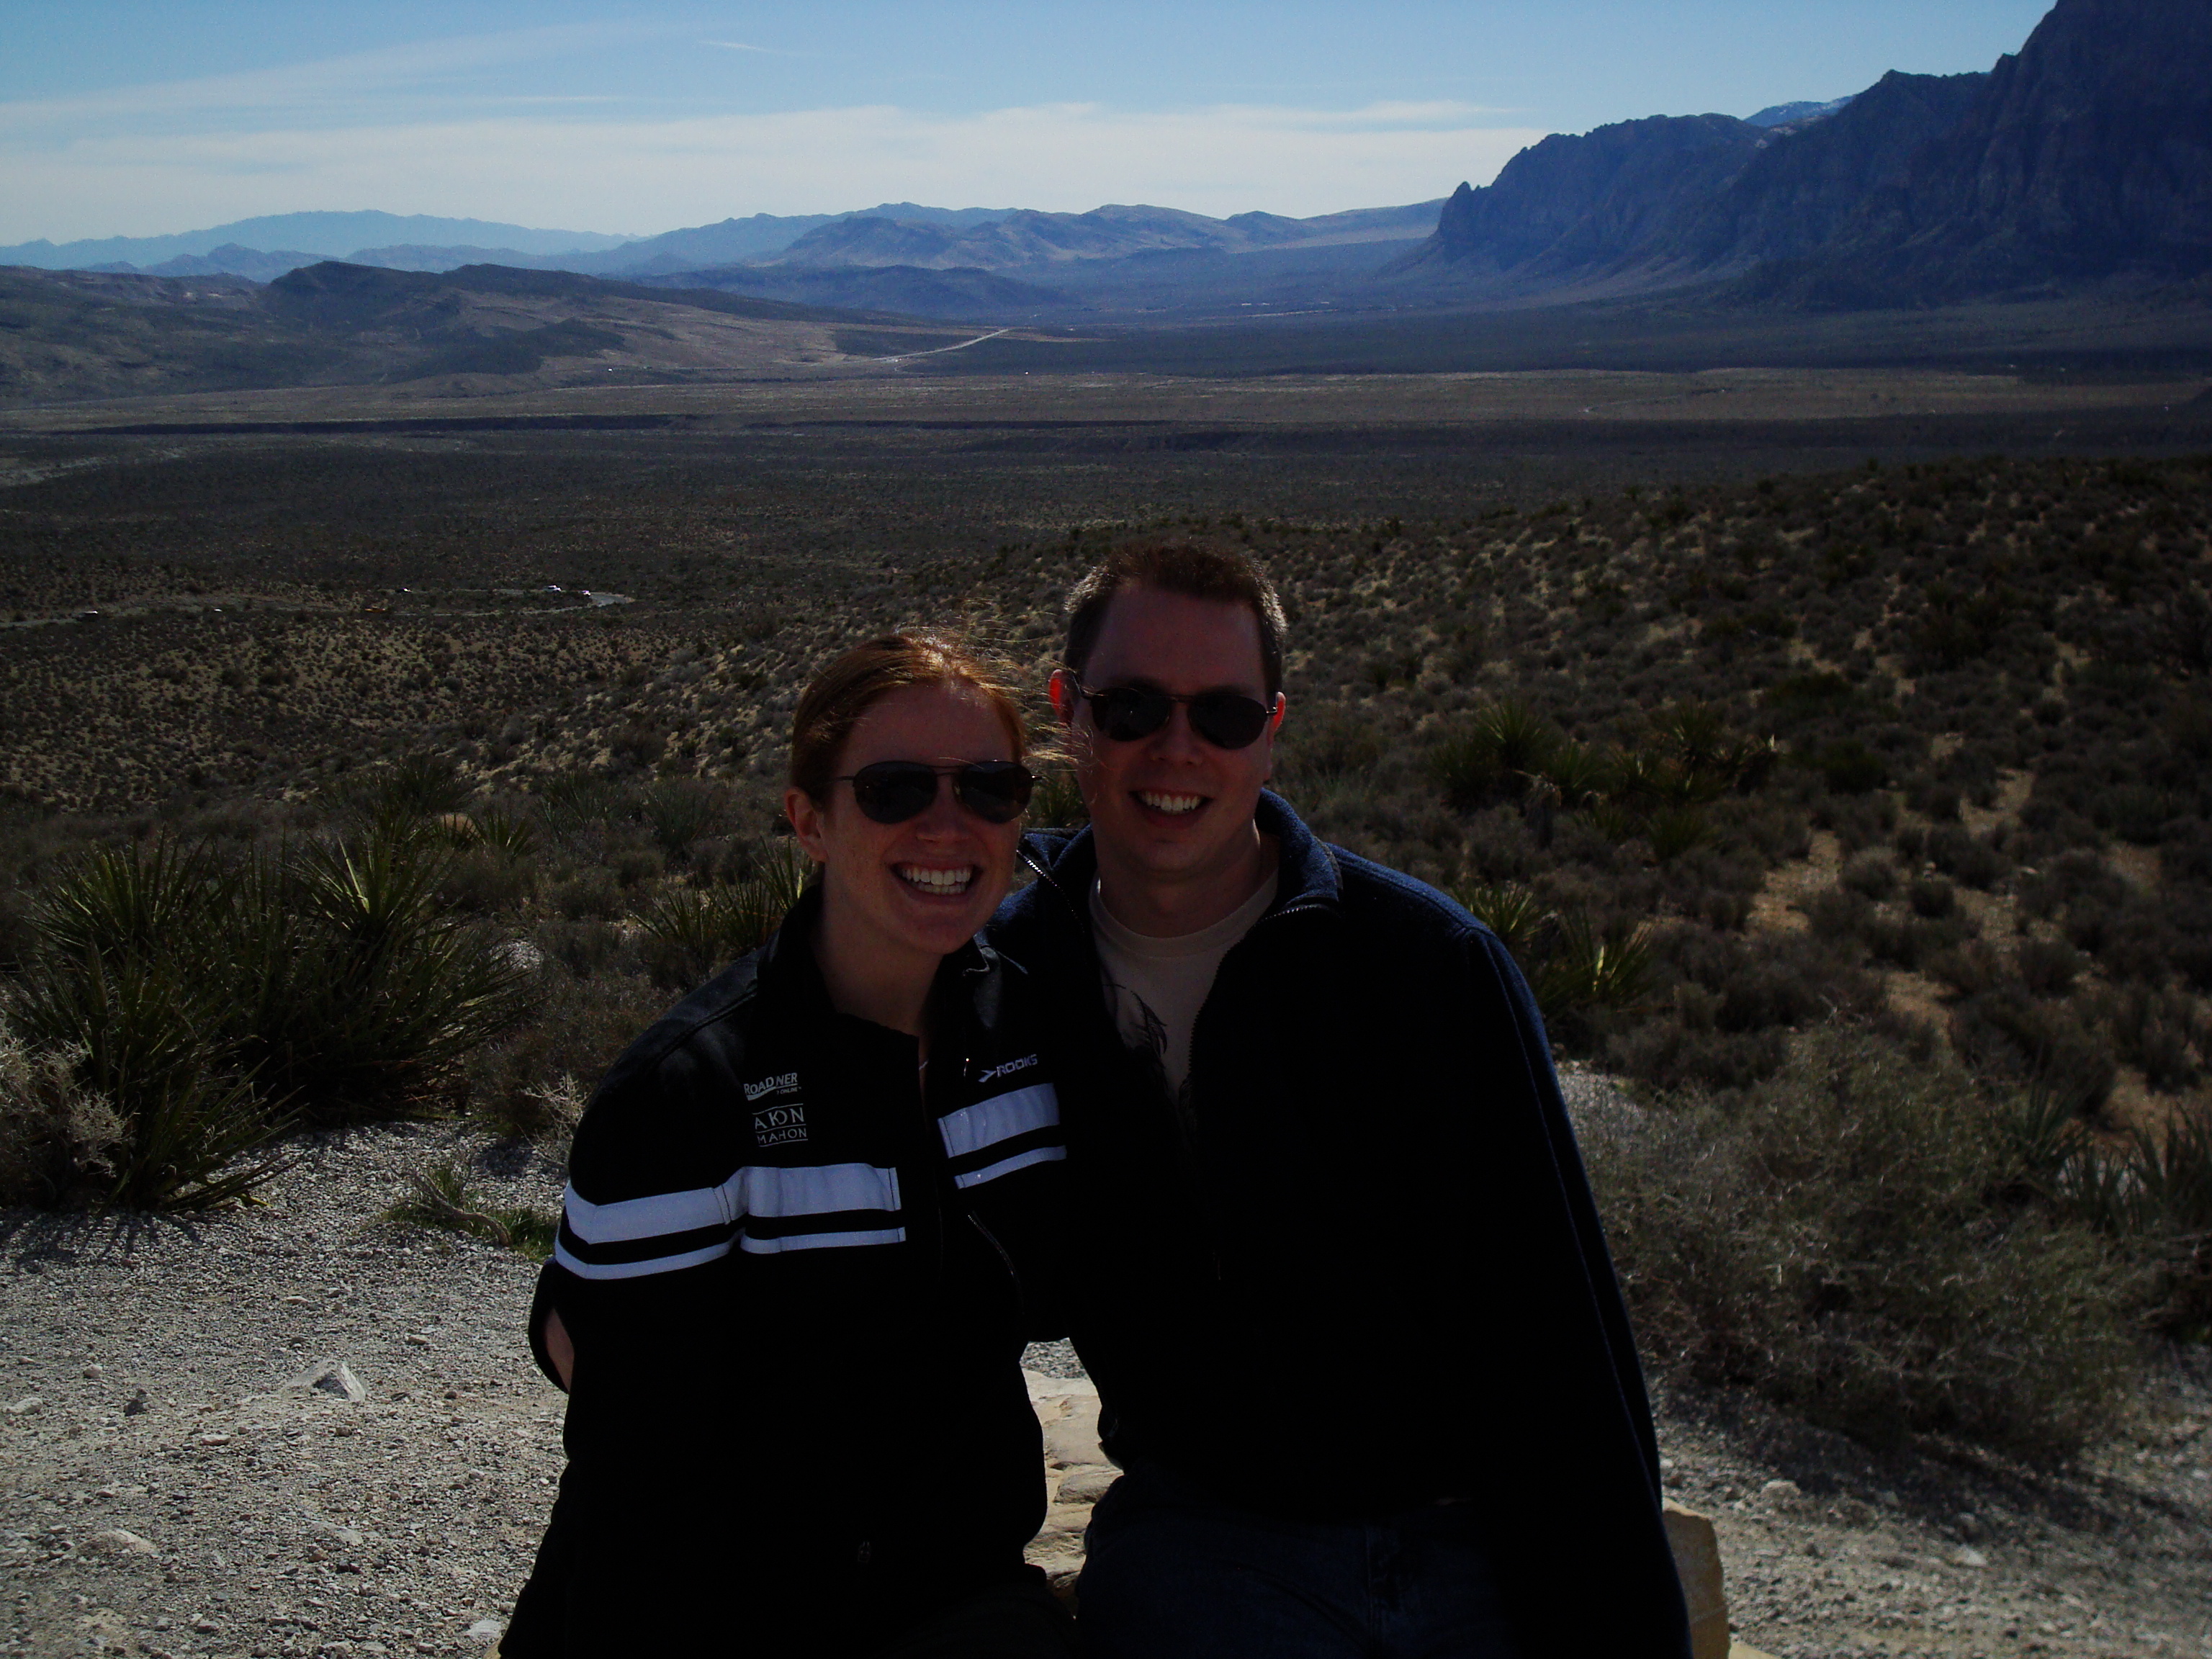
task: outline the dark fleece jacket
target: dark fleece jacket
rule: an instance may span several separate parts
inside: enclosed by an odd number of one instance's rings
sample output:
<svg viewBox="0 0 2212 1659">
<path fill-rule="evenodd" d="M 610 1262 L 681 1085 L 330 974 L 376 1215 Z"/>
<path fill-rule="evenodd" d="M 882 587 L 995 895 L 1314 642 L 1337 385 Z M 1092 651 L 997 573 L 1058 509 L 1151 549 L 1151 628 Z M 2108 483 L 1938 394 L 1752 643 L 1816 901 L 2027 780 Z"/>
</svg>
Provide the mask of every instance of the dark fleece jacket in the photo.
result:
<svg viewBox="0 0 2212 1659">
<path fill-rule="evenodd" d="M 987 937 L 1032 975 L 1052 1016 L 1047 1048 L 1060 1085 L 1078 1233 L 1068 1313 L 1081 1358 L 1101 1387 L 1115 1455 L 1152 1458 L 1234 1503 L 1287 1516 L 1352 1518 L 1456 1498 L 1479 1501 L 1532 1651 L 1680 1659 L 1690 1651 L 1684 1604 L 1663 1530 L 1656 1444 L 1634 1343 L 1532 995 L 1492 932 L 1434 889 L 1316 840 L 1281 799 L 1266 795 L 1258 822 L 1281 848 L 1278 901 L 1224 961 L 1194 1031 L 1188 1099 L 1179 1113 L 1122 1049 L 1105 1008 L 1086 902 L 1097 868 L 1091 833 L 1031 838 L 1042 877 L 1005 904 Z"/>
</svg>

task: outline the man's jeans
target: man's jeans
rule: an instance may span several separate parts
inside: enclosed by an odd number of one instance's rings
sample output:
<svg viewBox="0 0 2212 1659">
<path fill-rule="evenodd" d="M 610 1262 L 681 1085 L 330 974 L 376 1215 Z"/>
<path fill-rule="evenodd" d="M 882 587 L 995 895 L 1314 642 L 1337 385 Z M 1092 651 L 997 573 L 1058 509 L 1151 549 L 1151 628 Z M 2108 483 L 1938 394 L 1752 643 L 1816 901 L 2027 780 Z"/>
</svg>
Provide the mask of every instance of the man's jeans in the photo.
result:
<svg viewBox="0 0 2212 1659">
<path fill-rule="evenodd" d="M 1089 1659 L 1522 1659 L 1506 1624 L 1489 1557 L 1469 1504 L 1429 1507 L 1368 1522 L 1307 1522 L 1272 1518 L 1224 1504 L 1153 1465 L 1140 1463 L 1121 1478 L 1096 1506 L 1087 1535 L 1088 1557 L 1079 1586 L 1081 1620 Z"/>
</svg>

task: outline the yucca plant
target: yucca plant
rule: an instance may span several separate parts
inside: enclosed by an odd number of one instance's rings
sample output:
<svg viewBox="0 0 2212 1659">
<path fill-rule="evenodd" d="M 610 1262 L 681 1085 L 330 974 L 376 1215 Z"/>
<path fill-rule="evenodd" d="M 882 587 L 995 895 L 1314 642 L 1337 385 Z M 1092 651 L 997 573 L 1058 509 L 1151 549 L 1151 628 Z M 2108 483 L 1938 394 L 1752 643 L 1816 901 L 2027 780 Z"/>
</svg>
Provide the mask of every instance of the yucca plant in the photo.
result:
<svg viewBox="0 0 2212 1659">
<path fill-rule="evenodd" d="M 1429 753 L 1428 769 L 1455 808 L 1471 811 L 1500 797 L 1521 795 L 1532 780 L 1540 778 L 1564 741 L 1557 728 L 1523 702 L 1508 699 L 1487 704 L 1443 737 Z"/>
<path fill-rule="evenodd" d="M 1668 807 L 1652 815 L 1646 827 L 1646 835 L 1657 861 L 1665 864 L 1711 839 L 1711 829 L 1703 813 L 1692 806 Z"/>
<path fill-rule="evenodd" d="M 476 842 L 505 863 L 514 865 L 529 858 L 535 850 L 536 832 L 528 817 L 495 808 L 480 811 L 475 815 Z"/>
<path fill-rule="evenodd" d="M 8 1020 L 36 1052 L 68 1058 L 74 1086 L 111 1114 L 112 1129 L 71 1153 L 73 1191 L 49 1178 L 48 1202 L 86 1196 L 131 1209 L 193 1210 L 216 1207 L 251 1191 L 288 1163 L 270 1146 L 290 1124 L 289 1114 L 270 1106 L 225 1046 L 209 1039 L 218 1008 L 206 987 L 185 981 L 143 956 L 123 953 L 108 959 L 88 954 L 72 973 L 33 973 L 13 987 Z"/>
<path fill-rule="evenodd" d="M 1552 915 L 1532 889 L 1520 884 L 1505 883 L 1461 887 L 1455 895 L 1468 911 L 1490 928 L 1516 962 L 1526 961 Z"/>
<path fill-rule="evenodd" d="M 791 842 L 781 842 L 755 855 L 750 872 L 734 883 L 703 888 L 678 888 L 662 893 L 637 921 L 655 947 L 651 953 L 656 978 L 679 989 L 702 982 L 710 973 L 763 945 L 803 891 L 807 866 Z"/>
<path fill-rule="evenodd" d="M 1648 929 L 1617 924 L 1601 931 L 1585 915 L 1577 913 L 1559 916 L 1554 941 L 1532 981 L 1532 988 L 1548 1023 L 1557 1034 L 1578 1042 L 1588 1036 L 1603 1016 L 1626 1010 L 1639 1000 L 1649 984 L 1652 963 Z"/>
<path fill-rule="evenodd" d="M 629 818 L 636 802 L 629 789 L 599 774 L 576 773 L 549 780 L 537 795 L 536 810 L 538 823 L 553 840 L 573 853 L 604 838 L 610 828 Z"/>
<path fill-rule="evenodd" d="M 1583 810 L 1603 796 L 1611 783 L 1611 768 L 1608 757 L 1588 745 L 1563 739 L 1542 764 L 1536 775 L 1557 792 L 1559 805 L 1569 811 Z"/>
<path fill-rule="evenodd" d="M 494 936 L 445 915 L 434 897 L 446 866 L 443 855 L 416 841 L 374 838 L 355 844 L 311 843 L 255 867 L 234 896 L 234 1008 L 226 1024 L 265 1089 L 291 1100 L 310 1115 L 328 1117 L 410 1108 L 428 1097 L 437 1079 L 468 1051 L 512 1027 L 525 1015 L 523 975 Z"/>
<path fill-rule="evenodd" d="M 725 787 L 696 779 L 669 779 L 655 783 L 644 793 L 641 804 L 643 816 L 660 848 L 673 860 L 684 858 L 695 841 L 714 834 L 727 827 L 733 810 L 730 793 Z"/>
</svg>

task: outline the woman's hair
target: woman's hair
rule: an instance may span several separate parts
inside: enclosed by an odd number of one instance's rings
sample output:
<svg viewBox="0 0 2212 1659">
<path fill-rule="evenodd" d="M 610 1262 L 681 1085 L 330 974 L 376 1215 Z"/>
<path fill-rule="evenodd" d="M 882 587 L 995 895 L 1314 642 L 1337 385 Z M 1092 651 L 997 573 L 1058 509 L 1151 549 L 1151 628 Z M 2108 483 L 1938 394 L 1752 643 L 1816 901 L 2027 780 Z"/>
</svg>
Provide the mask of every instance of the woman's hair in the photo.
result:
<svg viewBox="0 0 2212 1659">
<path fill-rule="evenodd" d="M 790 746 L 788 783 L 819 803 L 829 796 L 845 743 L 870 708 L 892 692 L 911 685 L 958 685 L 974 689 L 1002 720 L 1017 760 L 1026 757 L 1025 727 L 1013 691 L 972 653 L 951 641 L 929 634 L 883 635 L 848 649 L 821 671 L 803 691 L 794 712 Z"/>
</svg>

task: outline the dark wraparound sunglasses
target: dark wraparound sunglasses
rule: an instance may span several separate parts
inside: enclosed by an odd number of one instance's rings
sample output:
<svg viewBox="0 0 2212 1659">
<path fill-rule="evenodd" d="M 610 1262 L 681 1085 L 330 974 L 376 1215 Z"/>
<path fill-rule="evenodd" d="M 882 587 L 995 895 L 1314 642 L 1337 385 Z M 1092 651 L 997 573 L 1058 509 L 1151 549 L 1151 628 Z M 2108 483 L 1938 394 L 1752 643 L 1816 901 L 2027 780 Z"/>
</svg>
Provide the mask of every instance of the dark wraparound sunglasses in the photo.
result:
<svg viewBox="0 0 2212 1659">
<path fill-rule="evenodd" d="M 852 783 L 856 803 L 866 816 L 878 823 L 896 825 L 926 811 L 938 798 L 939 778 L 951 778 L 955 797 L 963 808 L 988 823 L 1003 825 L 1019 816 L 1029 804 L 1034 786 L 1034 776 L 1019 763 L 981 763 L 942 768 L 909 760 L 876 763 L 835 781 Z"/>
<path fill-rule="evenodd" d="M 1096 690 L 1078 684 L 1081 696 L 1090 703 L 1098 728 L 1114 742 L 1134 742 L 1156 733 L 1166 725 L 1176 704 L 1186 706 L 1191 727 L 1202 738 L 1217 748 L 1233 750 L 1250 746 L 1262 734 L 1273 714 L 1273 706 L 1233 692 L 1212 691 L 1182 696 L 1133 686 Z"/>
</svg>

